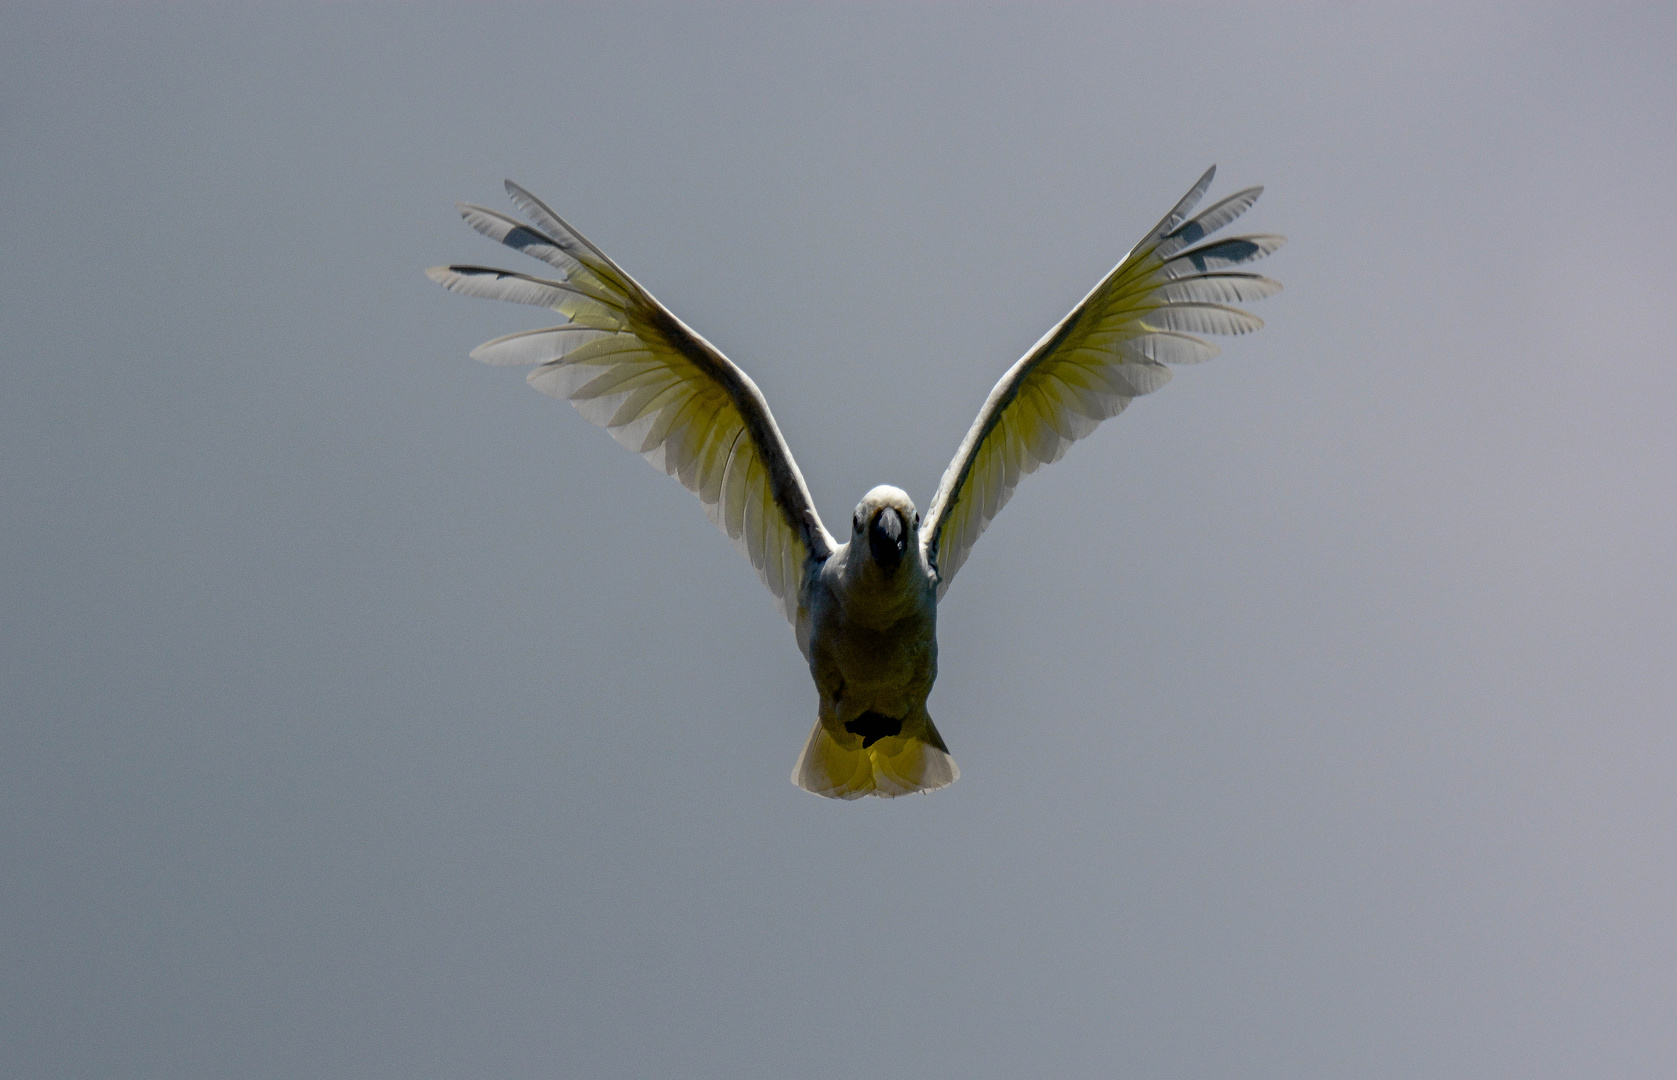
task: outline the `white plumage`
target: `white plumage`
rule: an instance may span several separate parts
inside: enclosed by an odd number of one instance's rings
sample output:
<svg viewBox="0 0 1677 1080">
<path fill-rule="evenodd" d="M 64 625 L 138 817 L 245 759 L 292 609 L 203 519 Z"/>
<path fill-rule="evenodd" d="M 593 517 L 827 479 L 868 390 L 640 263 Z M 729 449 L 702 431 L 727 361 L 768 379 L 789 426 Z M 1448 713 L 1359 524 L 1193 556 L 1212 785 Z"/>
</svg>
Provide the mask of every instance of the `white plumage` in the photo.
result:
<svg viewBox="0 0 1677 1080">
<path fill-rule="evenodd" d="M 996 384 L 944 475 L 923 521 L 906 493 L 887 485 L 871 490 L 858 506 L 843 544 L 826 530 L 765 400 L 752 380 L 535 197 L 508 180 L 507 190 L 529 223 L 478 206 L 460 205 L 461 216 L 476 230 L 559 270 L 555 279 L 466 265 L 432 268 L 427 275 L 454 292 L 551 308 L 570 320 L 561 326 L 516 333 L 487 342 L 471 354 L 487 364 L 534 365 L 529 384 L 564 401 L 697 494 L 710 517 L 748 558 L 791 622 L 820 694 L 818 718 L 792 775 L 798 786 L 828 797 L 892 796 L 944 787 L 960 775 L 925 707 L 936 673 L 936 606 L 978 537 L 1009 499 L 1021 476 L 1061 457 L 1073 442 L 1171 378 L 1166 364 L 1200 363 L 1218 352 L 1196 334 L 1243 334 L 1262 327 L 1261 319 L 1229 305 L 1267 298 L 1282 287 L 1266 277 L 1228 269 L 1271 254 L 1285 240 L 1261 234 L 1200 243 L 1251 207 L 1263 189 L 1249 188 L 1188 219 L 1216 173 L 1213 167 L 1131 252 Z"/>
</svg>

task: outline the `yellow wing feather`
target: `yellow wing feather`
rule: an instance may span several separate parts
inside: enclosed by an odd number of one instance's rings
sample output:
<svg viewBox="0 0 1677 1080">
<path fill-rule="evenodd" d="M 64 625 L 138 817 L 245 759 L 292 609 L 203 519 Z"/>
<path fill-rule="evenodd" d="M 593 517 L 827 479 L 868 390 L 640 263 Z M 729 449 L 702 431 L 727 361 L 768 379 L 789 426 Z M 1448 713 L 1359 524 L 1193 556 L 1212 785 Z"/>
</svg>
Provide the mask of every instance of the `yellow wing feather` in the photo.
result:
<svg viewBox="0 0 1677 1080">
<path fill-rule="evenodd" d="M 815 512 L 809 493 L 760 391 L 744 372 L 678 319 L 615 264 L 532 195 L 508 181 L 508 192 L 533 225 L 474 205 L 460 207 L 463 218 L 479 232 L 552 265 L 562 276 L 554 280 L 477 266 L 436 267 L 426 273 L 451 291 L 551 308 L 571 320 L 565 325 L 507 335 L 474 349 L 472 356 L 487 363 L 536 365 L 527 381 L 541 392 L 571 402 L 581 414 L 698 495 L 708 515 L 750 561 L 789 619 L 795 621 L 803 569 L 808 558 L 825 559 L 835 545 Z"/>
<path fill-rule="evenodd" d="M 1227 269 L 1262 257 L 1279 248 L 1285 239 L 1271 234 L 1200 243 L 1253 205 L 1263 190 L 1255 187 L 1230 196 L 1190 220 L 1187 216 L 1211 183 L 1214 167 L 1126 257 L 1052 330 L 1003 376 L 992 392 L 945 473 L 920 530 L 925 556 L 937 573 L 940 598 L 982 532 L 1010 498 L 1021 476 L 1062 457 L 1071 444 L 1123 410 L 1133 398 L 1158 390 L 1171 376 L 1166 364 L 1194 363 L 1215 357 L 1218 349 L 1195 334 L 1242 334 L 1261 328 L 1262 321 L 1230 304 L 1266 298 L 1282 288 L 1266 277 Z"/>
</svg>

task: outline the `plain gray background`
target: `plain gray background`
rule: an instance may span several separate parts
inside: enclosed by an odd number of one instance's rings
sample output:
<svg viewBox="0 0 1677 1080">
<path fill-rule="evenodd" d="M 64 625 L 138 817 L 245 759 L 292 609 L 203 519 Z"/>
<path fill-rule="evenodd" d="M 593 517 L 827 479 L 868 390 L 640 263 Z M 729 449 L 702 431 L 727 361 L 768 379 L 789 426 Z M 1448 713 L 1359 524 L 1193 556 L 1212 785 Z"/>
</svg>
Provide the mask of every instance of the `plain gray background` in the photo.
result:
<svg viewBox="0 0 1677 1080">
<path fill-rule="evenodd" d="M 1677 309 L 1677 22 L 1669 5 L 1606 8 L 1136 7 L 289 6 L 9 4 L 0 16 L 0 612 L 0 1071 L 9 1077 L 589 1077 L 1657 1078 L 1677 1074 L 1677 795 L 1673 311 Z M 445 261 L 541 268 L 470 233 L 451 208 L 457 198 L 501 206 L 504 175 L 530 186 L 758 379 L 830 523 L 878 481 L 901 484 L 923 504 L 994 379 L 1093 284 L 1212 161 L 1223 167 L 1211 198 L 1260 182 L 1270 193 L 1240 225 L 1292 238 L 1263 268 L 1288 290 L 1255 310 L 1268 321 L 1030 478 L 976 549 L 941 611 L 942 675 L 930 705 L 965 775 L 935 796 L 841 805 L 788 783 L 816 694 L 775 605 L 688 494 L 511 372 L 470 363 L 468 349 L 543 314 L 445 294 L 420 272 Z"/>
</svg>

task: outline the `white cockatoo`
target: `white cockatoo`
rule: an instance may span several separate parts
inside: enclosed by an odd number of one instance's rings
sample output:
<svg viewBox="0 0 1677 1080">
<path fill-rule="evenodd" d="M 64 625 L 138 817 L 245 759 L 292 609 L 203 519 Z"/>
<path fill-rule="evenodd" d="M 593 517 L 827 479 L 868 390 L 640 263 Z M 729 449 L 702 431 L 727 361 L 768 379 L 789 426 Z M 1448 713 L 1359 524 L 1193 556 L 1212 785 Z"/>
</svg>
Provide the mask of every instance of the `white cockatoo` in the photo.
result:
<svg viewBox="0 0 1677 1080">
<path fill-rule="evenodd" d="M 1218 351 L 1195 333 L 1240 334 L 1260 328 L 1260 319 L 1229 305 L 1271 297 L 1281 285 L 1263 276 L 1229 269 L 1268 255 L 1285 242 L 1279 235 L 1255 235 L 1199 243 L 1253 206 L 1262 188 L 1240 191 L 1189 219 L 1216 172 L 1213 167 L 1072 311 L 1001 377 L 947 468 L 923 518 L 904 490 L 879 485 L 862 497 L 843 541 L 827 531 L 764 397 L 747 375 L 529 192 L 508 180 L 506 189 L 529 223 L 471 204 L 457 207 L 474 230 L 555 268 L 554 278 L 465 265 L 432 268 L 427 275 L 452 291 L 550 308 L 568 317 L 565 325 L 510 334 L 478 346 L 471 357 L 494 365 L 533 365 L 529 385 L 563 400 L 698 496 L 708 514 L 751 562 L 791 623 L 820 694 L 818 717 L 791 776 L 797 786 L 829 798 L 889 797 L 944 788 L 960 774 L 925 706 L 937 672 L 936 606 L 987 524 L 1007 502 L 1021 476 L 1061 457 L 1072 443 L 1170 379 L 1168 364 L 1203 362 Z"/>
</svg>

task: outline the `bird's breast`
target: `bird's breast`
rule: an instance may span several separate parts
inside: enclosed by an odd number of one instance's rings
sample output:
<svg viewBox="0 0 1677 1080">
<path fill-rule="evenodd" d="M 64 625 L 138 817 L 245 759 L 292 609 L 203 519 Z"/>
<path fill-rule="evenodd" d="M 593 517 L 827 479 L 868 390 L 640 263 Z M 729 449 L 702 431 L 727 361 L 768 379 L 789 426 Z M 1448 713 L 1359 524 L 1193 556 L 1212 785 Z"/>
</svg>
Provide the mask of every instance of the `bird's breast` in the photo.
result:
<svg viewBox="0 0 1677 1080">
<path fill-rule="evenodd" d="M 882 589 L 879 582 L 832 573 L 816 583 L 810 609 L 809 659 L 819 684 L 839 678 L 852 696 L 864 688 L 877 688 L 923 700 L 936 674 L 936 595 L 929 589 L 904 588 L 902 583 L 892 582 Z"/>
</svg>

